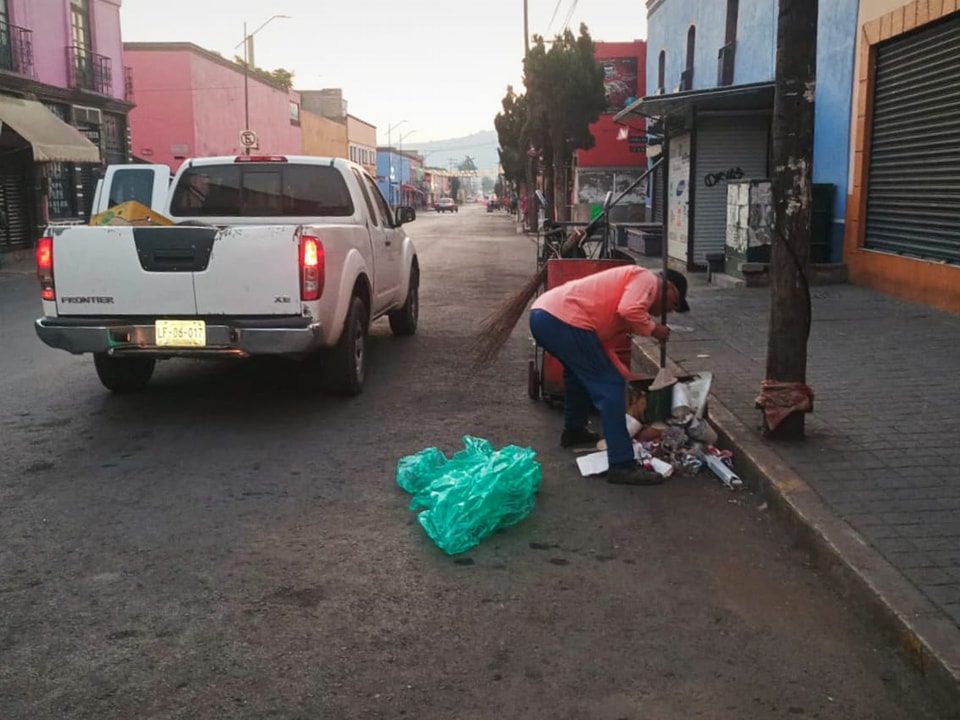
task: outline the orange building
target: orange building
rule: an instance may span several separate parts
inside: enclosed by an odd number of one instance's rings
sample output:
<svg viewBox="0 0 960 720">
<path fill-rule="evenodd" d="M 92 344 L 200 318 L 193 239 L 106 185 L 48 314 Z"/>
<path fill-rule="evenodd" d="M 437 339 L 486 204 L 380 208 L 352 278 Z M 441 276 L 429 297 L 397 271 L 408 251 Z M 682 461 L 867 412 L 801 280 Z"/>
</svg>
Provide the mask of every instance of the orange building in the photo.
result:
<svg viewBox="0 0 960 720">
<path fill-rule="evenodd" d="M 851 142 L 851 178 L 845 237 L 845 258 L 852 282 L 954 312 L 960 312 L 960 114 L 956 109 L 960 83 L 957 61 L 960 51 L 960 3 L 956 0 L 862 0 L 859 10 Z"/>
</svg>

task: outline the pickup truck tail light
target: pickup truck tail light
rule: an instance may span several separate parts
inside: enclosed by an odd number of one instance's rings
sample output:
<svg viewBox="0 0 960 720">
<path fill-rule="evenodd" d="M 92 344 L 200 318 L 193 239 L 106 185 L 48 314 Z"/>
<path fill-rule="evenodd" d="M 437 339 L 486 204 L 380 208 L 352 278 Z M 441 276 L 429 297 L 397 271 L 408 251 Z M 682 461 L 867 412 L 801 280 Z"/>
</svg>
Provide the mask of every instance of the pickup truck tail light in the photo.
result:
<svg viewBox="0 0 960 720">
<path fill-rule="evenodd" d="M 325 274 L 325 256 L 323 246 L 318 237 L 311 235 L 302 235 L 300 242 L 300 270 L 301 300 L 306 301 L 318 300 L 321 296 L 324 288 Z"/>
<path fill-rule="evenodd" d="M 56 298 L 53 269 L 53 237 L 43 237 L 38 240 L 36 250 L 36 255 L 37 275 L 40 282 L 41 290 L 41 296 L 43 300 L 54 301 Z"/>
</svg>

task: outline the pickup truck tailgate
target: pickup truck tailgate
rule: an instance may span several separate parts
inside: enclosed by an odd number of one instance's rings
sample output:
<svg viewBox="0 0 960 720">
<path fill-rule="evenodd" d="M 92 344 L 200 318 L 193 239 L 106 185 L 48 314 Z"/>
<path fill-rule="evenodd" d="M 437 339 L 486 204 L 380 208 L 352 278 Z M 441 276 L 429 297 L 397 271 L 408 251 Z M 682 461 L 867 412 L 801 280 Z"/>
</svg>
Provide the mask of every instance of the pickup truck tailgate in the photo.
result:
<svg viewBox="0 0 960 720">
<path fill-rule="evenodd" d="M 213 246 L 208 265 L 195 273 L 194 280 L 197 313 L 201 315 L 240 315 L 245 316 L 300 315 L 299 233 L 295 225 L 230 226 L 220 232 Z"/>
<path fill-rule="evenodd" d="M 205 264 L 216 230 L 209 228 L 74 227 L 60 230 L 54 238 L 54 273 L 57 297 L 57 313 L 62 316 L 176 316 L 197 314 L 192 277 L 194 268 Z"/>
</svg>

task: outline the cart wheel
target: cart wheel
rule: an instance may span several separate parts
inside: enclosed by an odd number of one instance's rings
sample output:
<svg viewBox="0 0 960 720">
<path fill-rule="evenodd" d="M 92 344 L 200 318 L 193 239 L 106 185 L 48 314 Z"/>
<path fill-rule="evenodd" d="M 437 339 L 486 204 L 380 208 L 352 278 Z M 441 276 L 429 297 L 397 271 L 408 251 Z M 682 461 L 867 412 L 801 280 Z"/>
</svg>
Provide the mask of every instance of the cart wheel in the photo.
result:
<svg viewBox="0 0 960 720">
<path fill-rule="evenodd" d="M 537 367 L 536 361 L 531 359 L 528 363 L 528 394 L 531 400 L 539 400 L 541 388 L 540 381 L 540 376 Z"/>
</svg>

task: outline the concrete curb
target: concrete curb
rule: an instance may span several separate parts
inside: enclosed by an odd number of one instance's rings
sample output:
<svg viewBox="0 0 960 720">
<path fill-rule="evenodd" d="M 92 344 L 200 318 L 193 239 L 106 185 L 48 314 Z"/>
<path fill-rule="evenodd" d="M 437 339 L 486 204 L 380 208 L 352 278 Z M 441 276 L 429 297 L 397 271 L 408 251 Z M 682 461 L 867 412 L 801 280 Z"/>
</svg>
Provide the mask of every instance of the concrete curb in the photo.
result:
<svg viewBox="0 0 960 720">
<path fill-rule="evenodd" d="M 960 717 L 960 629 L 855 530 L 835 514 L 810 485 L 783 460 L 772 445 L 764 441 L 739 420 L 715 395 L 709 397 L 709 419 L 719 435 L 721 445 L 735 451 L 737 475 L 760 491 L 774 512 L 786 522 L 799 545 L 812 554 L 821 568 L 829 575 L 843 595 L 864 606 L 873 620 L 929 682 L 931 691 L 950 713 L 949 717 Z M 633 357 L 647 370 L 655 370 L 659 364 L 659 345 L 649 340 L 635 340 Z M 668 359 L 668 367 L 677 375 L 689 374 L 683 367 Z"/>
</svg>

